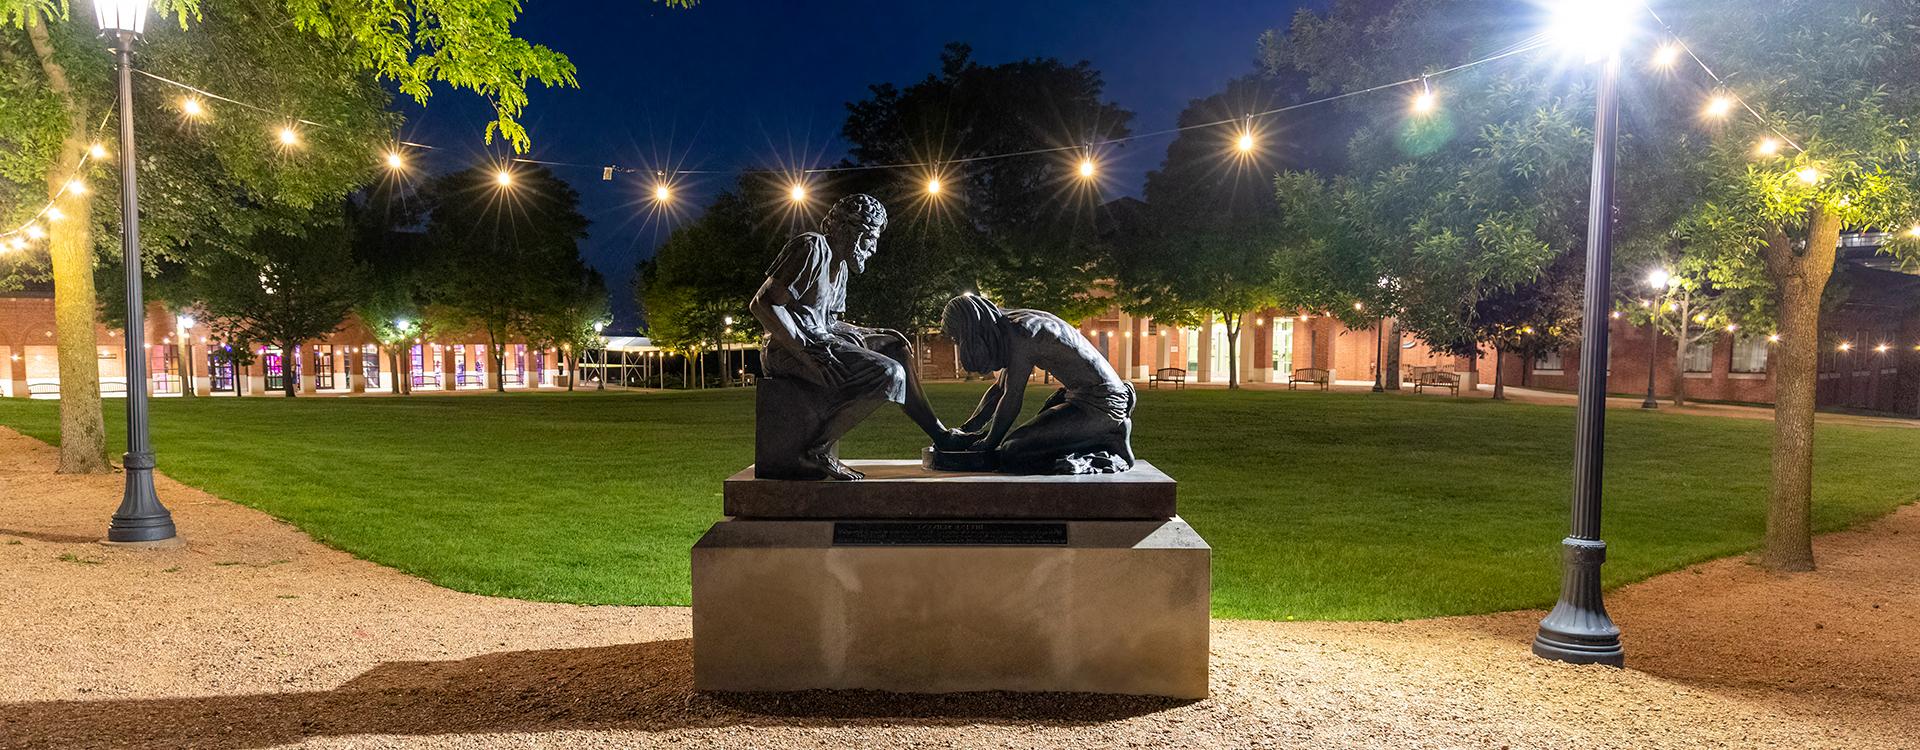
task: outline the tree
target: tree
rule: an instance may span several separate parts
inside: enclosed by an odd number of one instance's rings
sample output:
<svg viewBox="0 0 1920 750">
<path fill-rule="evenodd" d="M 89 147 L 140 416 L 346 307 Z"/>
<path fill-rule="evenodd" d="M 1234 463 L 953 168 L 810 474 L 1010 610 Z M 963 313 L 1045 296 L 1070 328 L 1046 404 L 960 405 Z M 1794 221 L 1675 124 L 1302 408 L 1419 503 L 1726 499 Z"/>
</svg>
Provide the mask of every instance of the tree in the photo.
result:
<svg viewBox="0 0 1920 750">
<path fill-rule="evenodd" d="M 563 287 L 559 298 L 536 313 L 525 332 L 529 344 L 542 348 L 551 348 L 561 353 L 569 391 L 573 390 L 577 377 L 579 352 L 599 346 L 599 333 L 594 326 L 605 322 L 609 316 L 607 292 L 601 274 L 590 269 L 583 269 L 583 273 L 573 284 Z"/>
<path fill-rule="evenodd" d="M 746 308 L 785 239 L 777 226 L 758 221 L 763 206 L 772 205 L 781 193 L 771 174 L 751 173 L 741 177 L 734 191 L 718 194 L 698 220 L 673 232 L 652 257 L 640 263 L 635 278 L 635 294 L 646 314 L 647 332 L 655 346 L 692 355 L 718 344 L 729 328 L 727 318 L 733 318 L 732 329 L 737 336 L 757 335 L 759 328 Z M 882 236 L 880 254 L 868 271 L 887 263 L 891 234 Z"/>
<path fill-rule="evenodd" d="M 1911 72 L 1920 66 L 1920 6 L 1898 0 L 1867 0 L 1841 8 L 1815 0 L 1791 0 L 1759 6 L 1726 0 L 1697 3 L 1673 21 L 1697 47 L 1713 51 L 1715 67 L 1740 72 L 1731 91 L 1766 118 L 1766 126 L 1743 117 L 1715 125 L 1705 157 L 1690 166 L 1708 176 L 1708 185 L 1681 231 L 1716 284 L 1764 289 L 1750 325 L 1769 312 L 1780 338 L 1773 351 L 1774 432 L 1763 565 L 1774 570 L 1811 570 L 1814 564 L 1811 542 L 1812 469 L 1821 308 L 1843 230 L 1903 228 L 1920 216 L 1920 167 L 1912 148 L 1920 129 L 1920 81 Z M 1669 90 L 1671 111 L 1698 113 L 1699 92 Z M 1909 234 L 1886 248 L 1909 258 L 1920 256 L 1920 243 Z"/>
<path fill-rule="evenodd" d="M 305 134 L 334 147 L 308 150 L 300 160 L 283 159 L 260 135 L 261 122 L 240 120 L 203 127 L 205 141 L 147 139 L 141 166 L 148 252 L 166 252 L 199 239 L 214 238 L 234 250 L 275 211 L 227 212 L 208 208 L 237 202 L 254 210 L 286 205 L 297 212 L 339 197 L 366 178 L 377 146 L 389 139 L 395 119 L 381 114 L 387 97 L 376 81 L 391 81 L 404 93 L 424 103 L 436 83 L 482 94 L 496 107 L 486 137 L 499 135 L 524 152 L 529 140 L 518 119 L 526 104 L 528 83 L 574 86 L 574 69 L 564 56 L 511 35 L 518 4 L 479 5 L 451 0 L 415 0 L 402 7 L 288 0 L 278 7 L 230 5 L 202 8 L 198 0 L 170 0 L 157 8 L 178 30 L 154 23 L 142 58 L 146 68 L 221 91 L 267 92 L 267 104 L 330 121 L 330 130 Z M 10 225 L 51 199 L 67 219 L 51 225 L 48 239 L 62 389 L 60 472 L 107 471 L 94 346 L 95 300 L 91 271 L 97 246 L 118 247 L 110 232 L 96 233 L 95 211 L 112 216 L 116 193 L 109 183 L 86 193 L 64 190 L 70 179 L 107 177 L 103 169 L 84 176 L 75 170 L 94 144 L 111 101 L 111 67 L 89 22 L 68 18 L 68 3 L 43 0 L 0 0 L 0 25 L 12 29 L 0 41 L 0 166 L 0 212 Z M 172 142 L 216 158 L 165 158 Z M 162 132 L 143 119 L 141 132 Z"/>
<path fill-rule="evenodd" d="M 586 236 L 587 220 L 578 210 L 579 194 L 544 166 L 516 171 L 510 185 L 498 185 L 492 169 L 470 168 L 436 178 L 424 192 L 424 204 L 430 216 L 427 231 L 433 259 L 427 296 L 458 322 L 468 323 L 485 331 L 496 391 L 504 391 L 504 353 L 508 338 L 529 332 L 536 317 L 563 299 L 585 270 L 578 251 L 578 242 Z"/>
<path fill-rule="evenodd" d="M 1047 309 L 1073 321 L 1104 308 L 1111 301 L 1094 294 L 1103 248 L 1095 236 L 1101 208 L 1097 181 L 1080 178 L 1075 171 L 1084 147 L 1127 135 L 1132 113 L 1104 100 L 1102 75 L 1085 61 L 1070 65 L 1046 57 L 988 66 L 973 62 L 968 45 L 951 43 L 942 51 L 940 72 L 903 88 L 890 83 L 871 86 L 869 98 L 851 104 L 841 135 L 851 144 L 855 165 L 932 163 L 923 179 L 940 179 L 942 187 L 930 210 L 957 223 L 930 235 L 927 276 L 941 283 L 912 291 L 928 296 L 913 303 L 928 307 L 944 303 L 963 286 L 986 292 L 1007 305 Z M 1025 156 L 968 162 L 972 157 L 1037 151 Z M 949 278 L 971 282 L 949 284 Z"/>
<path fill-rule="evenodd" d="M 1161 168 L 1147 175 L 1144 206 L 1119 202 L 1108 263 L 1122 307 L 1170 325 L 1200 326 L 1208 313 L 1219 316 L 1227 335 L 1229 389 L 1239 388 L 1239 338 L 1245 314 L 1280 304 L 1278 254 L 1283 228 L 1271 182 L 1273 155 L 1249 140 L 1250 148 L 1241 149 L 1237 140 L 1243 135 L 1253 138 L 1252 123 L 1208 127 L 1208 123 L 1232 122 L 1246 113 L 1268 109 L 1280 97 L 1269 78 L 1251 74 L 1230 83 L 1224 92 L 1191 102 L 1176 121 L 1185 130 L 1171 142 Z"/>
<path fill-rule="evenodd" d="M 298 392 L 293 374 L 295 358 L 304 343 L 325 337 L 337 330 L 354 305 L 364 271 L 353 263 L 346 234 L 337 223 L 316 225 L 306 236 L 267 234 L 256 237 L 248 254 L 226 254 L 214 261 L 194 266 L 185 285 L 207 315 L 215 319 L 230 343 L 269 343 L 281 351 L 284 395 L 294 397 Z"/>
</svg>

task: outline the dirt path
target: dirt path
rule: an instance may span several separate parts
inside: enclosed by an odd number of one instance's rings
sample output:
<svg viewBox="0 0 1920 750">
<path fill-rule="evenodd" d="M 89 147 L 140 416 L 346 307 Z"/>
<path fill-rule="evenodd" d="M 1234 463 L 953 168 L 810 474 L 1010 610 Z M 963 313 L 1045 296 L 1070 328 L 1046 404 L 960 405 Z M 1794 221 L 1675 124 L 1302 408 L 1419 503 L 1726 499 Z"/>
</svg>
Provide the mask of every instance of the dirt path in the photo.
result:
<svg viewBox="0 0 1920 750">
<path fill-rule="evenodd" d="M 261 747 L 292 743 L 318 747 L 620 747 L 667 744 L 706 747 L 1547 747 L 1693 748 L 1736 747 L 1920 747 L 1920 507 L 1908 507 L 1867 528 L 1822 538 L 1819 573 L 1784 578 L 1765 575 L 1739 560 L 1722 560 L 1624 589 L 1610 599 L 1627 636 L 1631 669 L 1582 668 L 1540 661 L 1526 653 L 1537 611 L 1389 624 L 1215 622 L 1212 699 L 1190 703 L 1099 696 L 967 695 L 916 698 L 855 693 L 714 697 L 691 691 L 688 610 L 540 604 L 455 593 L 324 547 L 282 522 L 162 478 L 160 490 L 192 544 L 182 550 L 112 550 L 93 543 L 118 500 L 119 477 L 54 477 L 52 448 L 0 429 L 0 747 Z"/>
</svg>

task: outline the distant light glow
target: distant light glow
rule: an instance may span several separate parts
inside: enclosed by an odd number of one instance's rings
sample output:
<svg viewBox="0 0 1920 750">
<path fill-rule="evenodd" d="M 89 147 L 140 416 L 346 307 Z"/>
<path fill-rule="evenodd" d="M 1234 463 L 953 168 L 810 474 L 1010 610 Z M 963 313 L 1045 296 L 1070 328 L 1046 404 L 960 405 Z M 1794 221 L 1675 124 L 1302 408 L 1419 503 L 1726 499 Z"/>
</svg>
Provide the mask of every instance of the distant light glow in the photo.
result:
<svg viewBox="0 0 1920 750">
<path fill-rule="evenodd" d="M 1649 273 L 1647 281 L 1648 285 L 1655 289 L 1663 289 L 1668 288 L 1672 280 L 1669 272 L 1664 269 L 1657 269 Z"/>
<path fill-rule="evenodd" d="M 1769 157 L 1777 155 L 1781 149 L 1781 144 L 1777 139 L 1771 138 L 1767 138 L 1760 141 L 1755 148 L 1755 153 L 1760 156 L 1765 157 Z"/>
<path fill-rule="evenodd" d="M 104 146 L 99 143 L 92 143 L 89 148 L 89 156 L 94 159 L 103 159 L 107 156 L 107 152 Z"/>
<path fill-rule="evenodd" d="M 44 214 L 46 219 L 50 222 L 58 221 L 65 218 L 64 212 L 56 206 L 48 206 Z"/>
<path fill-rule="evenodd" d="M 1850 351 L 1852 348 L 1852 344 L 1849 342 L 1842 342 L 1838 347 L 1839 351 L 1845 352 L 1846 351 Z"/>
<path fill-rule="evenodd" d="M 1712 118 L 1723 118 L 1731 113 L 1735 103 L 1731 97 L 1723 95 L 1716 95 L 1709 100 L 1704 110 L 1705 115 Z"/>
<path fill-rule="evenodd" d="M 38 224 L 27 224 L 24 229 L 24 233 L 28 238 L 37 240 L 45 237 L 45 231 Z"/>
<path fill-rule="evenodd" d="M 1813 167 L 1806 167 L 1799 170 L 1795 173 L 1796 177 L 1802 182 L 1808 184 L 1815 184 L 1821 179 L 1822 175 L 1820 171 Z"/>
<path fill-rule="evenodd" d="M 1881 343 L 1875 347 L 1875 351 L 1879 353 L 1885 353 L 1890 350 L 1890 345 L 1885 343 Z"/>
<path fill-rule="evenodd" d="M 1920 237 L 1920 224 L 1915 224 L 1909 231 L 1909 235 L 1916 237 Z"/>
<path fill-rule="evenodd" d="M 65 186 L 65 192 L 76 196 L 88 194 L 88 186 L 81 180 L 76 178 L 68 181 Z"/>
<path fill-rule="evenodd" d="M 1778 343 L 1781 339 L 1780 335 L 1776 333 L 1777 334 L 1769 334 L 1767 338 L 1769 343 Z"/>
</svg>

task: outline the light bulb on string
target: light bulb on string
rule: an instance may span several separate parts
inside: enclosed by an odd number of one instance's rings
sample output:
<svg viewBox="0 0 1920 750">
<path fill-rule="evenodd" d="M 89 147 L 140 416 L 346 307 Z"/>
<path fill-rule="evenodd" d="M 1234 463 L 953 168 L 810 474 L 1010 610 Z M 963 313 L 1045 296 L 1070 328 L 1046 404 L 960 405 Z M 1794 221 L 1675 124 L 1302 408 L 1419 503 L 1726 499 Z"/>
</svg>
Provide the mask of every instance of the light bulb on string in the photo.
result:
<svg viewBox="0 0 1920 750">
<path fill-rule="evenodd" d="M 197 97 L 190 96 L 182 97 L 179 108 L 183 115 L 190 118 L 198 118 L 203 117 L 206 113 L 206 109 Z"/>
<path fill-rule="evenodd" d="M 1096 167 L 1095 163 L 1090 155 L 1086 155 L 1078 162 L 1077 173 L 1083 179 L 1090 179 L 1094 177 L 1096 172 Z"/>
<path fill-rule="evenodd" d="M 64 212 L 56 206 L 48 206 L 44 214 L 45 218 L 50 222 L 59 221 L 65 218 Z"/>
<path fill-rule="evenodd" d="M 45 237 L 45 231 L 38 224 L 29 224 L 24 227 L 23 231 L 26 237 L 36 240 Z"/>
<path fill-rule="evenodd" d="M 1709 100 L 1703 111 L 1706 116 L 1712 118 L 1723 118 L 1731 113 L 1735 103 L 1731 97 L 1724 95 L 1716 95 Z"/>
<path fill-rule="evenodd" d="M 1764 138 L 1755 146 L 1755 153 L 1762 157 L 1771 157 L 1778 154 L 1782 145 L 1777 139 L 1771 138 Z"/>
<path fill-rule="evenodd" d="M 1255 143 L 1253 136 L 1250 132 L 1243 132 L 1239 136 L 1236 143 L 1237 150 L 1244 154 L 1249 153 L 1254 149 Z"/>
<path fill-rule="evenodd" d="M 494 180 L 496 185 L 503 188 L 512 186 L 514 179 L 512 173 L 508 170 L 504 169 L 500 169 L 495 172 Z"/>
<path fill-rule="evenodd" d="M 1823 176 L 1817 168 L 1809 166 L 1801 169 L 1795 172 L 1795 176 L 1802 182 L 1810 185 L 1818 183 Z"/>
<path fill-rule="evenodd" d="M 82 180 L 75 178 L 67 182 L 65 186 L 65 192 L 72 195 L 79 196 L 87 194 L 88 190 L 87 186 Z"/>
<path fill-rule="evenodd" d="M 103 144 L 95 142 L 89 146 L 89 156 L 94 159 L 103 159 L 107 157 L 107 152 Z"/>
<path fill-rule="evenodd" d="M 672 196 L 670 187 L 664 183 L 660 183 L 655 186 L 653 191 L 654 199 L 657 203 L 666 203 L 670 201 Z"/>
<path fill-rule="evenodd" d="M 300 145 L 300 137 L 297 131 L 290 125 L 281 127 L 277 133 L 277 139 L 280 145 L 284 147 L 290 147 Z"/>
<path fill-rule="evenodd" d="M 384 158 L 385 164 L 388 169 L 395 171 L 402 171 L 405 167 L 405 162 L 403 156 L 397 151 L 388 151 Z"/>
<path fill-rule="evenodd" d="M 1909 235 L 1920 239 L 1920 224 L 1916 224 L 1911 228 L 1909 230 Z"/>
<path fill-rule="evenodd" d="M 1679 44 L 1670 42 L 1659 47 L 1654 54 L 1651 61 L 1656 68 L 1670 68 L 1677 62 L 1683 50 Z"/>
<path fill-rule="evenodd" d="M 1427 115 L 1440 106 L 1440 96 L 1434 93 L 1434 89 L 1425 77 L 1421 77 L 1421 91 L 1413 97 L 1413 114 L 1418 115 Z"/>
<path fill-rule="evenodd" d="M 795 203 L 801 203 L 806 201 L 808 197 L 808 192 L 806 188 L 803 184 L 796 182 L 790 186 L 789 192 L 789 199 Z"/>
<path fill-rule="evenodd" d="M 932 177 L 927 180 L 926 187 L 926 192 L 930 195 L 939 195 L 943 188 L 942 181 L 937 177 Z"/>
</svg>

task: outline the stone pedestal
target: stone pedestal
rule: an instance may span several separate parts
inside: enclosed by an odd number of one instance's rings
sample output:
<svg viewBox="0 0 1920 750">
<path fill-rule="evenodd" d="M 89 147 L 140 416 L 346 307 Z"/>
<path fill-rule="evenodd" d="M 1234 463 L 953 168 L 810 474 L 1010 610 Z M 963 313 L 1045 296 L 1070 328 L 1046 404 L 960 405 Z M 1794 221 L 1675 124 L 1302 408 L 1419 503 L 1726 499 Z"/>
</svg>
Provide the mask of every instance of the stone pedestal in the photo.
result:
<svg viewBox="0 0 1920 750">
<path fill-rule="evenodd" d="M 853 483 L 756 480 L 749 469 L 726 482 L 727 519 L 715 524 L 692 549 L 695 682 L 701 690 L 736 691 L 863 689 L 926 693 L 999 690 L 1093 692 L 1200 698 L 1207 695 L 1211 549 L 1173 510 L 1174 481 L 1144 462 L 1128 473 L 1085 477 L 934 473 L 908 461 L 849 463 L 874 478 Z"/>
</svg>

